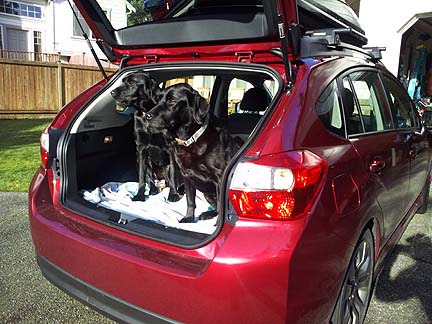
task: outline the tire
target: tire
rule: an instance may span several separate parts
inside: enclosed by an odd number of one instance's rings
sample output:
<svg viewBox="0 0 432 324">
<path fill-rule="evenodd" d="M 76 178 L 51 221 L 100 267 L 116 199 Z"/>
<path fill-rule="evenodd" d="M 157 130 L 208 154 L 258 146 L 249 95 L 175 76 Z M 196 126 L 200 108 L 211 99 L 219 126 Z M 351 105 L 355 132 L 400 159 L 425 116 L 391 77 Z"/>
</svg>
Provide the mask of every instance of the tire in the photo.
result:
<svg viewBox="0 0 432 324">
<path fill-rule="evenodd" d="M 331 320 L 331 324 L 359 324 L 363 323 L 366 314 L 370 299 L 372 290 L 372 283 L 374 267 L 374 241 L 370 230 L 365 230 L 358 242 L 351 258 L 335 308 Z"/>
<path fill-rule="evenodd" d="M 426 213 L 428 205 L 429 199 L 430 187 L 431 181 L 429 176 L 423 188 L 421 193 L 422 199 L 422 204 L 417 211 L 417 213 L 422 214 Z"/>
</svg>

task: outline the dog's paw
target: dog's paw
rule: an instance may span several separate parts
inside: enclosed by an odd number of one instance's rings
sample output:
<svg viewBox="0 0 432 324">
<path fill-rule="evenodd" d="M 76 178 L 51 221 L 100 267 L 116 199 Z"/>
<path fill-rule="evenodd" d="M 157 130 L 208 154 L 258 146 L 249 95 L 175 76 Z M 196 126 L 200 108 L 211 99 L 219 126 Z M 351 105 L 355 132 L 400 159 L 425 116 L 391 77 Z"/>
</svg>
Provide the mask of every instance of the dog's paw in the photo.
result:
<svg viewBox="0 0 432 324">
<path fill-rule="evenodd" d="M 149 199 L 149 196 L 147 195 L 142 194 L 142 195 L 140 194 L 138 194 L 132 198 L 132 201 L 145 201 Z"/>
<path fill-rule="evenodd" d="M 217 210 L 210 210 L 212 211 L 207 211 L 200 214 L 199 219 L 200 220 L 205 220 L 213 218 L 217 216 L 218 214 Z"/>
<path fill-rule="evenodd" d="M 170 202 L 176 202 L 180 200 L 181 200 L 182 196 L 181 196 L 178 194 L 169 194 L 168 198 L 166 199 Z"/>
<path fill-rule="evenodd" d="M 195 223 L 195 219 L 192 215 L 192 217 L 186 217 L 181 220 L 180 223 Z"/>
</svg>

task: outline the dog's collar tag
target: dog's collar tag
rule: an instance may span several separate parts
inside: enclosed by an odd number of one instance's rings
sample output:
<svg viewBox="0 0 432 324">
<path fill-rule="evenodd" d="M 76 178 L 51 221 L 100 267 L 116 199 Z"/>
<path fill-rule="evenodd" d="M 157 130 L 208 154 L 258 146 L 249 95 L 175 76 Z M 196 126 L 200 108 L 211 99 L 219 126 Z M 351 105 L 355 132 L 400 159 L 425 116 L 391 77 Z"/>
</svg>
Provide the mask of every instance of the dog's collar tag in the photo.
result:
<svg viewBox="0 0 432 324">
<path fill-rule="evenodd" d="M 192 144 L 196 142 L 202 135 L 204 133 L 208 126 L 210 117 L 210 114 L 208 114 L 205 120 L 203 125 L 188 139 L 186 140 L 178 139 L 180 138 L 175 138 L 176 142 L 180 145 L 188 147 Z"/>
</svg>

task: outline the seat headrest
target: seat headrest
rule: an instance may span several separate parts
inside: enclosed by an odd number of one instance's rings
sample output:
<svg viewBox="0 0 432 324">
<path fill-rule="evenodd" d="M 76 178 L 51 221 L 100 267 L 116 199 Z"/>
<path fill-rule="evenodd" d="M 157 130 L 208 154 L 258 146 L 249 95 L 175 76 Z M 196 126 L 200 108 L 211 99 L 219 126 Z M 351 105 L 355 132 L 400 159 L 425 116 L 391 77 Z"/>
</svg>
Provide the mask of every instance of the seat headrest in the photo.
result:
<svg viewBox="0 0 432 324">
<path fill-rule="evenodd" d="M 270 101 L 269 95 L 264 89 L 260 88 L 252 88 L 247 90 L 244 95 L 241 101 L 239 108 L 244 111 L 252 111 L 254 112 L 265 111 Z"/>
<path fill-rule="evenodd" d="M 355 107 L 354 100 L 354 96 L 351 90 L 346 88 L 344 90 L 345 101 L 343 106 L 345 111 L 346 117 L 346 118 L 351 116 L 353 114 Z"/>
</svg>

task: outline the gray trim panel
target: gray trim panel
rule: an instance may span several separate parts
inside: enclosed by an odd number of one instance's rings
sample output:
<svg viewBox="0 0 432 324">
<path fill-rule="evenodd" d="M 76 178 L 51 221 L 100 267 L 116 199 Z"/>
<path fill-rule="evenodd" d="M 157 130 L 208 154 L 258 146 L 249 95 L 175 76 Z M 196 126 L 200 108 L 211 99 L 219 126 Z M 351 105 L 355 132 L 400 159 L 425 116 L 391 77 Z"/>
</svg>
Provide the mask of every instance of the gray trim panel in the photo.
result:
<svg viewBox="0 0 432 324">
<path fill-rule="evenodd" d="M 136 306 L 119 299 L 116 297 L 106 293 L 99 289 L 79 279 L 64 271 L 52 263 L 42 256 L 38 255 L 38 263 L 43 275 L 53 284 L 76 299 L 110 318 L 120 323 L 129 323 L 133 324 L 146 323 L 164 324 L 171 323 L 180 323 Z"/>
</svg>

